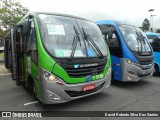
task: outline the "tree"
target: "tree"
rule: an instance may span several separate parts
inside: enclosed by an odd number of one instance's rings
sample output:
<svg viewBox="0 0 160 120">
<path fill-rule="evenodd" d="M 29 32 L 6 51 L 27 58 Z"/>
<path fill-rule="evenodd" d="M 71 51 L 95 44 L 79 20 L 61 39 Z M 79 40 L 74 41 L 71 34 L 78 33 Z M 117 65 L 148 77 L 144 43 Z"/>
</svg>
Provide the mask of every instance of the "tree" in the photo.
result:
<svg viewBox="0 0 160 120">
<path fill-rule="evenodd" d="M 28 11 L 28 9 L 20 4 L 20 3 L 15 0 L 2 0 L 0 4 L 2 4 L 0 8 L 0 38 L 4 38 L 4 37 L 11 27 L 19 21 Z"/>
<path fill-rule="evenodd" d="M 142 27 L 143 31 L 149 31 L 150 23 L 148 19 L 146 18 L 145 18 L 142 24 Z"/>
</svg>

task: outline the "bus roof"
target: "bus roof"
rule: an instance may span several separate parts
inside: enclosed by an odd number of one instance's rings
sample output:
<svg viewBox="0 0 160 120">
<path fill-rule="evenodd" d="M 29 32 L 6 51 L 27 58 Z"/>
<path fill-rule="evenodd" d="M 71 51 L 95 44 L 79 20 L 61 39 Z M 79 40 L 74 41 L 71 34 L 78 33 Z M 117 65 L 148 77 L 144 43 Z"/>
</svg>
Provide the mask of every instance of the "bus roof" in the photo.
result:
<svg viewBox="0 0 160 120">
<path fill-rule="evenodd" d="M 90 20 L 80 17 L 72 15 L 60 13 L 46 12 L 35 12 L 38 14 L 47 14 L 61 16 L 70 17 L 74 18 L 81 19 L 85 20 L 90 21 Z"/>
<path fill-rule="evenodd" d="M 96 21 L 97 24 L 109 24 L 114 25 L 118 24 L 127 25 L 132 25 L 130 24 L 125 22 L 114 20 L 99 20 L 101 21 Z"/>
<path fill-rule="evenodd" d="M 145 33 L 148 35 L 160 35 L 160 33 L 148 32 Z"/>
<path fill-rule="evenodd" d="M 60 13 L 44 12 L 30 12 L 26 14 L 17 24 L 20 24 L 28 15 L 32 15 L 43 14 L 53 15 L 60 16 L 70 17 L 78 19 L 80 19 L 92 22 L 94 22 L 87 19 L 80 17 L 72 15 Z"/>
</svg>

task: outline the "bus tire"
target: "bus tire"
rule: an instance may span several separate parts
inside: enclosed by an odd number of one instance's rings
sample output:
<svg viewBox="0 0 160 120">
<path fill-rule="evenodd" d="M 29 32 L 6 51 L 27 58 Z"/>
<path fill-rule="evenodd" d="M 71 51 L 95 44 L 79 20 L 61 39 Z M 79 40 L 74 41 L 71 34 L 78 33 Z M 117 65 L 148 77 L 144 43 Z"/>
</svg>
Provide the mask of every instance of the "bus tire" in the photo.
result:
<svg viewBox="0 0 160 120">
<path fill-rule="evenodd" d="M 157 64 L 155 64 L 154 67 L 153 75 L 156 76 L 160 75 L 159 74 L 159 68 Z"/>
<path fill-rule="evenodd" d="M 115 82 L 114 77 L 114 75 L 112 71 L 111 83 L 112 84 Z"/>
<path fill-rule="evenodd" d="M 30 94 L 35 95 L 35 87 L 34 82 L 31 76 L 29 76 L 28 79 L 28 90 Z"/>
<path fill-rule="evenodd" d="M 30 76 L 28 80 L 28 90 L 31 95 L 32 95 L 34 100 L 38 100 L 39 101 L 37 97 L 36 96 L 36 88 L 34 82 L 34 81 L 31 76 Z"/>
</svg>

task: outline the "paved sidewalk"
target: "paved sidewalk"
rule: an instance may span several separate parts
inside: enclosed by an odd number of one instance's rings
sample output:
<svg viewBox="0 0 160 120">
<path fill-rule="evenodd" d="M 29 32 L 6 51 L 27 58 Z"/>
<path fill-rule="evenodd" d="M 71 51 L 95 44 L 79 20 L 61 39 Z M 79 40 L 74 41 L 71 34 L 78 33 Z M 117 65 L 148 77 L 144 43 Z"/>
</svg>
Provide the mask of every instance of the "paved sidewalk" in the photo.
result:
<svg viewBox="0 0 160 120">
<path fill-rule="evenodd" d="M 5 68 L 4 61 L 0 61 L 0 75 L 5 74 L 7 74 L 11 72 L 11 71 Z"/>
<path fill-rule="evenodd" d="M 4 62 L 4 58 L 0 58 L 0 62 Z"/>
</svg>

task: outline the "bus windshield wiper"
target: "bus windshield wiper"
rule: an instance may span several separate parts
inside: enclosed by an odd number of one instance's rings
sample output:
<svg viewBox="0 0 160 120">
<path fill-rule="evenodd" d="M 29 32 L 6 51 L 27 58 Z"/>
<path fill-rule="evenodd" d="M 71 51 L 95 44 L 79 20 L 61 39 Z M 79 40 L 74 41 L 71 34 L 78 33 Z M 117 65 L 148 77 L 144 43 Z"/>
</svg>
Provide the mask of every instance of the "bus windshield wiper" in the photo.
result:
<svg viewBox="0 0 160 120">
<path fill-rule="evenodd" d="M 148 46 L 146 45 L 147 39 L 147 38 L 143 36 L 141 32 L 139 32 L 143 40 L 144 45 L 145 45 Z M 149 45 L 149 47 L 150 47 L 150 46 Z M 151 51 L 150 52 L 151 54 Z"/>
<path fill-rule="evenodd" d="M 73 57 L 76 50 L 77 45 L 78 41 L 81 47 L 81 43 L 78 31 L 77 30 L 73 24 L 73 26 L 74 30 L 76 35 L 74 36 L 71 49 L 71 54 L 69 59 L 68 60 L 68 61 L 72 61 L 71 60 Z"/>
<path fill-rule="evenodd" d="M 141 32 L 139 32 L 140 35 L 142 39 L 144 44 L 146 44 L 144 39 L 145 39 L 147 38 L 143 36 Z"/>
<path fill-rule="evenodd" d="M 141 51 L 140 51 L 142 55 L 142 43 L 141 39 L 140 39 L 138 34 L 137 31 L 135 31 L 137 36 L 137 41 L 138 39 L 141 45 L 141 49 L 140 47 Z M 138 52 L 139 52 L 139 51 L 138 50 Z"/>
<path fill-rule="evenodd" d="M 89 47 L 90 46 L 89 44 L 91 43 L 94 47 L 96 49 L 100 56 L 99 56 L 100 58 L 103 59 L 104 57 L 101 51 L 90 36 L 91 36 L 86 34 L 86 32 L 84 31 L 84 28 L 82 27 L 82 32 L 83 32 L 84 38 L 87 41 Z M 89 42 L 91 42 L 89 43 Z"/>
</svg>

